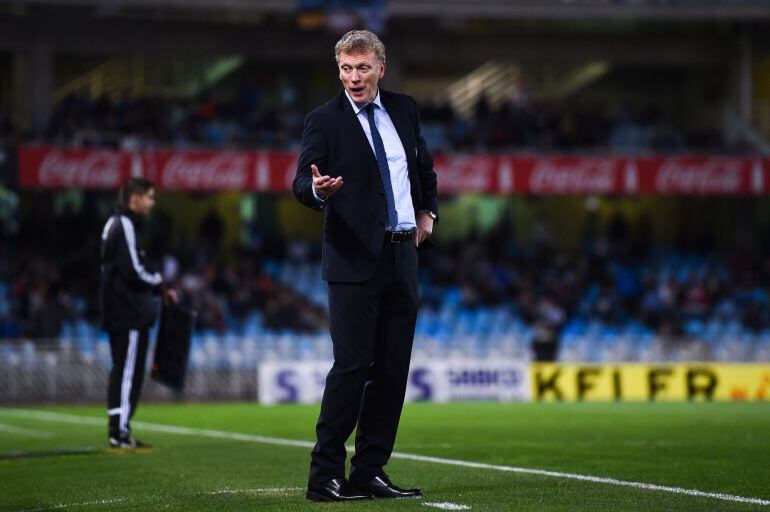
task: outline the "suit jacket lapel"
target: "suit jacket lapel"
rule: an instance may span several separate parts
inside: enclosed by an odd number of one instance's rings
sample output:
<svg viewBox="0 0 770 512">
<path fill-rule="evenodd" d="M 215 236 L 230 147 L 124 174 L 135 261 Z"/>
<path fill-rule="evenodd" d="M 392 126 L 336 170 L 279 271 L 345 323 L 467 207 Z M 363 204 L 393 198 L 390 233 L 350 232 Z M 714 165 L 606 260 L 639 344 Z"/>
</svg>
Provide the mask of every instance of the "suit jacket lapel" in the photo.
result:
<svg viewBox="0 0 770 512">
<path fill-rule="evenodd" d="M 416 142 L 413 129 L 409 124 L 408 116 L 402 111 L 397 108 L 394 102 L 390 101 L 392 97 L 386 92 L 380 90 L 380 98 L 398 134 L 405 152 L 410 180 L 414 175 L 416 163 L 416 153 L 415 155 Z"/>
<path fill-rule="evenodd" d="M 343 89 L 340 98 L 341 116 L 343 124 L 345 128 L 345 133 L 351 134 L 352 141 L 379 177 L 379 172 L 377 168 L 377 164 L 376 157 L 374 153 L 363 129 Z"/>
<path fill-rule="evenodd" d="M 390 101 L 392 97 L 389 93 L 380 90 L 381 100 L 398 134 L 405 152 L 407 161 L 408 176 L 410 184 L 410 190 L 413 204 L 416 210 L 420 195 L 417 172 L 417 142 L 413 128 L 410 123 L 407 113 L 401 109 L 398 109 L 396 102 Z"/>
</svg>

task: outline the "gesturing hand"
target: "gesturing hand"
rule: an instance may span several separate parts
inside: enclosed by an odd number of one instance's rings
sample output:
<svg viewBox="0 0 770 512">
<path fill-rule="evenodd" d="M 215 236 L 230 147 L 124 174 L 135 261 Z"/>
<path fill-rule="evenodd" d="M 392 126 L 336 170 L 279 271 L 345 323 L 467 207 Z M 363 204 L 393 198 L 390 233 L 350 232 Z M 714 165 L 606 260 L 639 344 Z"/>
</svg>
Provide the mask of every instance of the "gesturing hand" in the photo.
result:
<svg viewBox="0 0 770 512">
<path fill-rule="evenodd" d="M 311 166 L 313 181 L 312 186 L 317 196 L 323 200 L 327 199 L 338 190 L 343 185 L 343 181 L 342 177 L 332 178 L 327 175 L 321 175 L 316 165 L 311 163 Z"/>
</svg>

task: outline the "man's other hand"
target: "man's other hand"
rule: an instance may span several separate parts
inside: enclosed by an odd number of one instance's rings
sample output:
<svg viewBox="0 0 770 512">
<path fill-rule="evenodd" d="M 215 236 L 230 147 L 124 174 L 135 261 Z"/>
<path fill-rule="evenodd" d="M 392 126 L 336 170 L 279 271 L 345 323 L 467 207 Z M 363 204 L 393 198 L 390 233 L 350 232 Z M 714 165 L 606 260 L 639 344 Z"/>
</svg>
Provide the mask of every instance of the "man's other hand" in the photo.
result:
<svg viewBox="0 0 770 512">
<path fill-rule="evenodd" d="M 174 303 L 178 303 L 179 299 L 176 290 L 170 288 L 165 291 L 164 298 L 164 300 L 166 304 Z"/>
<path fill-rule="evenodd" d="M 430 238 L 432 234 L 434 222 L 433 218 L 427 212 L 419 212 L 417 219 L 417 227 L 415 241 L 415 246 L 419 246 L 424 241 Z"/>
<path fill-rule="evenodd" d="M 332 178 L 327 175 L 321 175 L 316 165 L 312 163 L 311 167 L 313 178 L 313 189 L 318 197 L 323 200 L 326 200 L 333 194 L 343 185 L 343 181 L 342 177 Z"/>
</svg>

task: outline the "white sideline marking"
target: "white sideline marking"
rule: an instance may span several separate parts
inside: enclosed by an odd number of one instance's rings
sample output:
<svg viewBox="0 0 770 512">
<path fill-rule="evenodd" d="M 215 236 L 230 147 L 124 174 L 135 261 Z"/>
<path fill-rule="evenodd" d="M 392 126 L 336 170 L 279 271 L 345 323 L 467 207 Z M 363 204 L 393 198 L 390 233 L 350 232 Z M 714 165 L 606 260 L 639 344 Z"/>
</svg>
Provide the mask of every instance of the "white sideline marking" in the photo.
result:
<svg viewBox="0 0 770 512">
<path fill-rule="evenodd" d="M 304 490 L 302 487 L 288 487 L 286 488 L 264 488 L 232 490 L 226 489 L 204 493 L 209 495 L 230 494 L 237 494 L 241 493 L 252 494 L 260 494 L 277 495 L 291 493 L 289 492 Z M 20 512 L 36 512 L 80 506 L 98 505 L 102 505 L 129 501 L 130 498 L 122 497 L 120 498 L 105 499 L 93 501 L 68 504 L 57 504 L 39 508 L 31 509 L 25 509 Z"/>
<path fill-rule="evenodd" d="M 30 509 L 25 509 L 20 512 L 38 512 L 48 510 L 59 509 L 79 506 L 100 505 L 116 503 L 128 501 L 130 499 L 123 497 L 121 498 L 115 498 L 98 500 L 94 501 L 75 503 L 67 504 L 61 503 L 48 506 L 40 508 Z"/>
<path fill-rule="evenodd" d="M 395 452 L 391 457 L 409 460 L 470 468 L 487 469 L 498 471 L 561 478 L 650 490 L 765 506 L 770 506 L 770 500 L 740 496 L 723 493 L 711 492 L 639 482 L 628 481 L 596 476 L 519 467 L 498 465 Z M 312 448 L 315 443 L 309 442 L 205 429 L 200 429 L 142 422 L 134 422 L 134 425 L 150 431 L 244 441 L 273 445 Z M 0 413 L 5 415 L 66 423 L 96 425 L 104 427 L 106 421 L 93 417 L 44 411 L 4 408 L 0 407 Z"/>
<path fill-rule="evenodd" d="M 443 509 L 446 510 L 469 510 L 471 507 L 467 505 L 447 502 L 423 502 L 422 505 L 430 507 Z"/>
<path fill-rule="evenodd" d="M 209 495 L 230 494 L 257 494 L 280 495 L 306 490 L 304 487 L 287 487 L 285 488 L 266 488 L 244 489 L 225 489 L 204 493 Z"/>
<path fill-rule="evenodd" d="M 497 465 L 409 454 L 394 452 L 391 457 L 424 462 L 428 462 L 472 468 L 495 470 L 499 471 L 578 480 L 613 485 L 660 491 L 702 497 L 766 506 L 770 505 L 770 500 L 738 496 L 724 493 L 707 492 L 698 490 L 639 482 L 627 481 L 610 478 L 579 474 L 509 466 Z"/>
<path fill-rule="evenodd" d="M 2 431 L 14 434 L 25 436 L 43 438 L 51 438 L 55 436 L 52 433 L 23 428 L 1 423 L 0 424 L 0 431 Z"/>
</svg>

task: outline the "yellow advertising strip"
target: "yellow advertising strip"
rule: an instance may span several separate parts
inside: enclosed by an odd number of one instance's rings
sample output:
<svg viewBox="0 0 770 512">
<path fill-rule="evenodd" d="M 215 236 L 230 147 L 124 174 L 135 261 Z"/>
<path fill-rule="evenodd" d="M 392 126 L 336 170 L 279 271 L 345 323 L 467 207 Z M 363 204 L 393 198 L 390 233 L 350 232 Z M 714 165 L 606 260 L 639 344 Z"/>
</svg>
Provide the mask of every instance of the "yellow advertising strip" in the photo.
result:
<svg viewBox="0 0 770 512">
<path fill-rule="evenodd" d="M 639 364 L 633 363 L 579 364 L 532 363 L 530 381 L 532 399 L 536 401 L 582 401 L 593 402 L 600 401 L 770 401 L 770 364 L 714 363 Z"/>
</svg>

